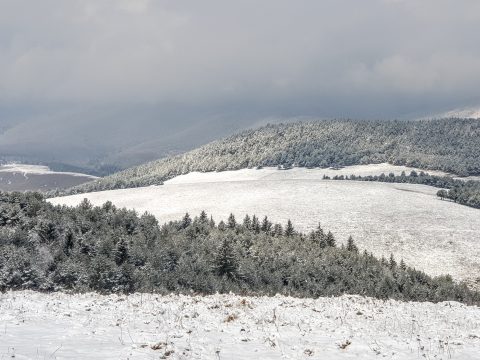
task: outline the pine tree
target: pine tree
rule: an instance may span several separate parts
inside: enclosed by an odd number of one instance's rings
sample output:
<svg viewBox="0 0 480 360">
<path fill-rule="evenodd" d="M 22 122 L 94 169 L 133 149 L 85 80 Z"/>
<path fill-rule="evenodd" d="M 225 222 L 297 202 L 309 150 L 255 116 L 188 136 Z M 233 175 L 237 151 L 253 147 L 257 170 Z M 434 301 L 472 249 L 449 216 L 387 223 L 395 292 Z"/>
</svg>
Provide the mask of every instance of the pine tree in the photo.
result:
<svg viewBox="0 0 480 360">
<path fill-rule="evenodd" d="M 382 255 L 380 262 L 382 266 L 387 266 L 388 264 L 388 263 L 385 257 L 383 256 Z"/>
<path fill-rule="evenodd" d="M 320 223 L 319 222 L 317 228 L 315 232 L 317 237 L 320 239 L 325 236 L 325 235 Z"/>
<path fill-rule="evenodd" d="M 253 214 L 252 221 L 252 229 L 254 232 L 259 233 L 260 231 L 260 224 L 258 218 L 254 215 Z"/>
<path fill-rule="evenodd" d="M 226 225 L 223 220 L 221 220 L 218 225 L 218 229 L 221 231 L 225 231 L 226 229 Z"/>
<path fill-rule="evenodd" d="M 124 238 L 121 238 L 118 242 L 115 249 L 114 254 L 114 258 L 117 265 L 120 265 L 124 263 L 129 259 L 128 246 Z"/>
<path fill-rule="evenodd" d="M 348 239 L 347 244 L 347 245 L 346 249 L 349 251 L 358 253 L 358 248 L 355 244 L 353 239 L 351 235 Z"/>
<path fill-rule="evenodd" d="M 208 223 L 208 219 L 207 214 L 203 209 L 200 214 L 199 221 L 200 223 L 204 224 Z"/>
<path fill-rule="evenodd" d="M 69 229 L 66 234 L 65 236 L 64 249 L 64 253 L 68 256 L 70 256 L 74 246 L 74 237 L 73 232 Z"/>
<path fill-rule="evenodd" d="M 267 216 L 265 216 L 262 222 L 261 228 L 261 232 L 262 231 L 266 233 L 269 233 L 271 231 L 272 223 L 269 221 Z"/>
<path fill-rule="evenodd" d="M 389 264 L 390 269 L 392 269 L 396 268 L 397 264 L 394 258 L 393 253 L 390 255 Z"/>
<path fill-rule="evenodd" d="M 182 228 L 185 229 L 189 226 L 191 225 L 192 221 L 190 216 L 188 212 L 187 212 L 183 218 L 181 224 Z"/>
<path fill-rule="evenodd" d="M 404 272 L 407 268 L 407 267 L 403 259 L 401 259 L 400 263 L 400 267 Z"/>
<path fill-rule="evenodd" d="M 250 230 L 252 226 L 252 222 L 250 216 L 247 214 L 244 219 L 243 221 L 243 225 L 246 229 Z"/>
<path fill-rule="evenodd" d="M 294 235 L 294 228 L 292 223 L 290 219 L 288 219 L 287 224 L 285 230 L 285 236 L 290 237 Z"/>
<path fill-rule="evenodd" d="M 327 247 L 334 247 L 336 246 L 336 242 L 334 237 L 332 233 L 329 231 L 326 236 L 325 242 Z"/>
<path fill-rule="evenodd" d="M 50 243 L 54 242 L 57 238 L 58 236 L 58 232 L 54 223 L 52 222 L 41 222 L 37 228 L 37 233 L 42 241 L 46 243 Z"/>
<path fill-rule="evenodd" d="M 231 213 L 228 218 L 227 225 L 229 229 L 235 229 L 236 227 L 236 221 L 235 216 Z"/>
<path fill-rule="evenodd" d="M 224 238 L 220 247 L 218 250 L 214 260 L 214 269 L 218 275 L 222 276 L 226 276 L 233 279 L 237 276 L 238 263 L 230 239 Z"/>
<path fill-rule="evenodd" d="M 214 218 L 213 220 L 213 216 L 211 216 L 210 219 L 209 224 L 210 228 L 214 228 L 216 224 L 215 223 Z"/>
<path fill-rule="evenodd" d="M 282 236 L 283 234 L 283 228 L 281 224 L 275 224 L 273 230 L 273 235 L 276 236 Z"/>
</svg>

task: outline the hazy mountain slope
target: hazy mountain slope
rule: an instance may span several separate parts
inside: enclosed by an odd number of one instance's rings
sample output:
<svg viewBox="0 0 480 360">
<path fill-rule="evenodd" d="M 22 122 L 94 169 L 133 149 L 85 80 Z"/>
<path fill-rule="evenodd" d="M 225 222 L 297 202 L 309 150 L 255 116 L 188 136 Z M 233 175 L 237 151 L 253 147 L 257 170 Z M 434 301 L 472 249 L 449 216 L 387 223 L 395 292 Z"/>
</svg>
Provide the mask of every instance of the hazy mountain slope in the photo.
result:
<svg viewBox="0 0 480 360">
<path fill-rule="evenodd" d="M 186 153 L 141 165 L 71 189 L 68 193 L 76 193 L 159 184 L 172 177 L 193 171 L 218 171 L 259 166 L 294 165 L 309 167 L 319 166 L 323 167 L 386 162 L 429 169 L 436 169 L 463 175 L 480 174 L 480 122 L 474 120 L 446 119 L 440 120 L 406 121 L 368 121 L 336 120 L 273 125 L 268 125 L 259 129 L 245 131 L 238 134 L 206 145 Z"/>
<path fill-rule="evenodd" d="M 214 140 L 251 126 L 257 120 L 250 118 L 234 118 L 228 114 L 214 114 L 198 111 L 192 121 L 193 115 L 179 113 L 157 106 L 125 106 L 112 109 L 98 106 L 84 109 L 72 106 L 58 112 L 53 112 L 47 109 L 22 113 L 16 117 L 0 109 L 0 161 L 20 161 L 24 163 L 50 165 L 54 163 L 80 167 L 81 171 L 97 175 L 111 174 L 111 169 L 120 170 L 143 163 L 190 150 Z"/>
</svg>

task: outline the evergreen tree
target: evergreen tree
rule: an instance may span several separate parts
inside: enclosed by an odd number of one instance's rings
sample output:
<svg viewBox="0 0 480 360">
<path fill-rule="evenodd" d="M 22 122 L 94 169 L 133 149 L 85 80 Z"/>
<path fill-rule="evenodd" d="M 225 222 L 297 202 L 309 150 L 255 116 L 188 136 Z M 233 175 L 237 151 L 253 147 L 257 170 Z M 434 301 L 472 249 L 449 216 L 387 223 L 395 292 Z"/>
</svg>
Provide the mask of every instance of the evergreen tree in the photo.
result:
<svg viewBox="0 0 480 360">
<path fill-rule="evenodd" d="M 446 190 L 442 189 L 437 192 L 437 196 L 441 198 L 441 200 L 444 200 L 447 196 L 448 198 L 448 192 Z"/>
<path fill-rule="evenodd" d="M 215 223 L 214 218 L 213 220 L 213 216 L 211 216 L 210 219 L 209 224 L 210 228 L 214 228 L 216 224 Z"/>
<path fill-rule="evenodd" d="M 255 233 L 259 233 L 260 231 L 260 224 L 258 218 L 254 215 L 253 214 L 252 221 L 252 229 L 253 229 Z"/>
<path fill-rule="evenodd" d="M 190 216 L 188 212 L 187 212 L 183 218 L 182 221 L 181 226 L 184 230 L 185 229 L 191 225 L 192 221 Z"/>
<path fill-rule="evenodd" d="M 393 254 L 391 254 L 390 257 L 389 261 L 389 265 L 390 269 L 393 269 L 397 267 L 397 264 Z"/>
<path fill-rule="evenodd" d="M 218 275 L 222 276 L 226 276 L 233 279 L 237 277 L 238 262 L 235 255 L 230 239 L 224 238 L 218 250 L 214 260 L 214 269 Z"/>
<path fill-rule="evenodd" d="M 199 217 L 199 222 L 203 224 L 207 224 L 208 222 L 208 218 L 207 213 L 203 210 L 202 210 Z"/>
<path fill-rule="evenodd" d="M 295 232 L 294 229 L 293 225 L 290 219 L 288 219 L 287 224 L 285 230 L 285 236 L 289 237 L 293 236 Z"/>
<path fill-rule="evenodd" d="M 275 236 L 282 236 L 283 234 L 283 229 L 282 225 L 277 223 L 277 224 L 274 225 L 274 227 L 272 235 Z"/>
<path fill-rule="evenodd" d="M 118 265 L 124 264 L 129 259 L 128 246 L 124 238 L 121 238 L 118 242 L 115 249 L 114 254 L 115 263 Z"/>
<path fill-rule="evenodd" d="M 353 239 L 351 235 L 348 239 L 347 244 L 347 245 L 346 249 L 349 251 L 358 253 L 358 248 L 355 244 Z"/>
<path fill-rule="evenodd" d="M 229 229 L 235 229 L 237 224 L 236 225 L 236 220 L 234 215 L 232 214 L 234 213 L 231 213 L 228 218 L 227 225 Z"/>
<path fill-rule="evenodd" d="M 329 231 L 327 234 L 325 241 L 326 245 L 326 246 L 330 247 L 334 247 L 336 246 L 336 242 L 334 237 L 332 233 Z"/>
<path fill-rule="evenodd" d="M 267 216 L 265 216 L 262 222 L 261 228 L 261 232 L 262 231 L 266 233 L 269 233 L 271 231 L 272 223 L 269 221 Z"/>
<path fill-rule="evenodd" d="M 250 216 L 247 214 L 244 219 L 243 221 L 243 225 L 246 229 L 251 230 L 252 226 L 252 222 Z"/>
<path fill-rule="evenodd" d="M 218 229 L 221 231 L 225 231 L 227 227 L 223 220 L 221 220 L 218 225 Z"/>
<path fill-rule="evenodd" d="M 66 233 L 65 237 L 64 248 L 64 253 L 69 257 L 74 247 L 74 236 L 73 232 L 69 229 Z"/>
</svg>

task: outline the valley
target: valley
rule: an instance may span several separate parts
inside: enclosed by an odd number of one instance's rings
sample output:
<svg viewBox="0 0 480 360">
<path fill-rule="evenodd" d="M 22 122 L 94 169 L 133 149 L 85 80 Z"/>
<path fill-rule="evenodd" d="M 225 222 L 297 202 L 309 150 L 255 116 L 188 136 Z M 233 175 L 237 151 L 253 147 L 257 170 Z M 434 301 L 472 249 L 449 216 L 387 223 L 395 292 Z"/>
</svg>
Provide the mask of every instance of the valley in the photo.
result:
<svg viewBox="0 0 480 360">
<path fill-rule="evenodd" d="M 98 177 L 84 174 L 69 172 L 61 172 L 53 171 L 46 166 L 37 165 L 15 164 L 0 165 L 0 191 L 38 191 L 45 192 L 53 190 L 67 188 L 85 183 L 95 179 Z"/>
</svg>

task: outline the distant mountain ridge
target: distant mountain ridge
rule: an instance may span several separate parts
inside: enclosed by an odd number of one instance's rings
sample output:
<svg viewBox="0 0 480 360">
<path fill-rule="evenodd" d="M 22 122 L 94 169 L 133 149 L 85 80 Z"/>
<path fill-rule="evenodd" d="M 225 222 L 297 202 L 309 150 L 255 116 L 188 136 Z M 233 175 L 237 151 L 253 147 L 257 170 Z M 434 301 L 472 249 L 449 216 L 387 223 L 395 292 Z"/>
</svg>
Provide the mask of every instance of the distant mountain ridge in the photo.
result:
<svg viewBox="0 0 480 360">
<path fill-rule="evenodd" d="M 64 194 L 70 194 L 162 184 L 165 180 L 193 171 L 207 172 L 266 166 L 281 166 L 285 168 L 294 166 L 307 167 L 326 167 L 387 162 L 393 164 L 450 172 L 463 176 L 480 174 L 480 121 L 472 119 L 444 119 L 440 120 L 382 121 L 331 120 L 303 122 L 285 124 L 269 125 L 253 130 L 247 130 L 226 138 L 212 142 L 189 152 L 137 166 L 70 189 Z"/>
</svg>

